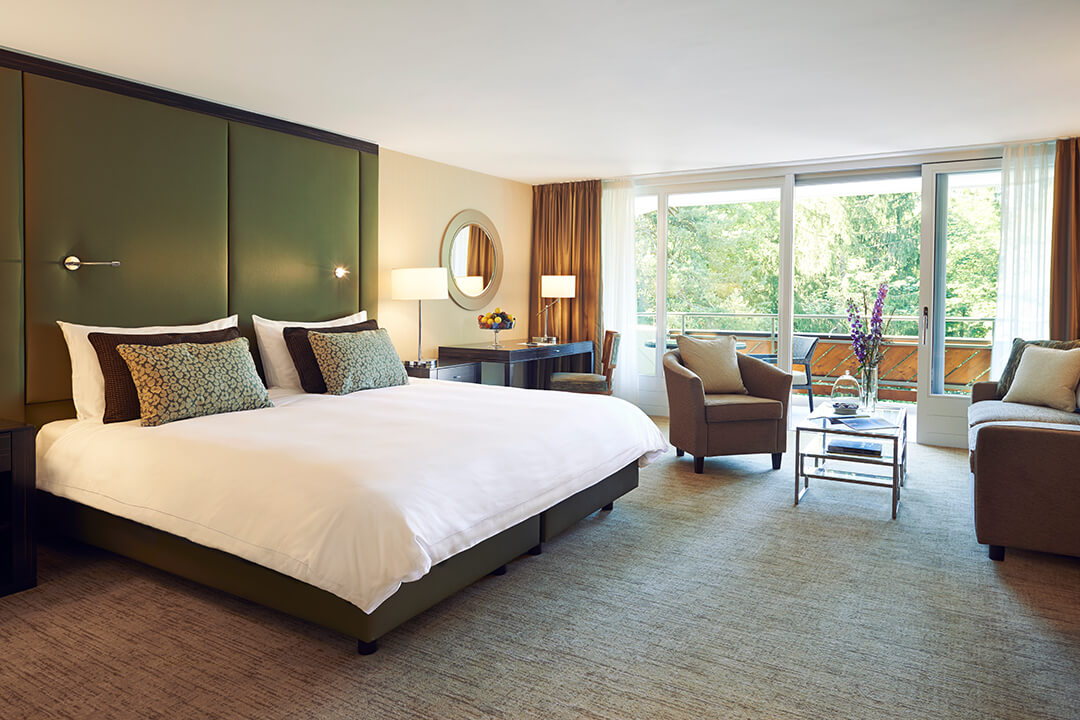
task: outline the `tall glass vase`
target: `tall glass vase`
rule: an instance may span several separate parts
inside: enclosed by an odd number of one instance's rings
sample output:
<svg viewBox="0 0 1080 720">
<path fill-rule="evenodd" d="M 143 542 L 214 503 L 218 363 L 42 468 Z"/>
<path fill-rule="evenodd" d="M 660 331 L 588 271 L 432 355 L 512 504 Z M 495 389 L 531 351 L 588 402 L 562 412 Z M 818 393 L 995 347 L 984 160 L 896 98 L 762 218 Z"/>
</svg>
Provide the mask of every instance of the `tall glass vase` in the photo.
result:
<svg viewBox="0 0 1080 720">
<path fill-rule="evenodd" d="M 876 409 L 878 394 L 878 366 L 863 366 L 859 367 L 859 374 L 861 390 L 861 396 L 860 401 L 865 411 L 872 414 Z"/>
</svg>

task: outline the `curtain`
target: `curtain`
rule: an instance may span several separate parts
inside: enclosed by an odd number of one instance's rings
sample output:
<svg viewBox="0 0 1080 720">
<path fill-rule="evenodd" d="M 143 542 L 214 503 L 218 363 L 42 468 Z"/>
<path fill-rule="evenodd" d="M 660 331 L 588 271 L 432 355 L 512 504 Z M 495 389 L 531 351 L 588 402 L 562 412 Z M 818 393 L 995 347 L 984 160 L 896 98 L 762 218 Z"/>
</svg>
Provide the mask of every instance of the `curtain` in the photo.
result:
<svg viewBox="0 0 1080 720">
<path fill-rule="evenodd" d="M 1044 339 L 1049 338 L 1051 229 L 1055 142 L 1046 142 L 1009 145 L 1005 147 L 1002 162 L 1001 208 L 1001 239 L 997 287 L 996 313 L 991 361 L 991 377 L 999 377 L 1009 357 L 1013 339 L 1018 336 L 1027 339 Z"/>
<path fill-rule="evenodd" d="M 533 336 L 540 335 L 542 302 L 539 295 L 541 275 L 576 275 L 576 298 L 561 300 L 549 310 L 549 332 L 563 342 L 591 340 L 594 346 L 594 369 L 601 359 L 598 341 L 602 337 L 600 219 L 601 184 L 599 180 L 537 186 L 533 187 L 533 218 L 529 333 Z"/>
<path fill-rule="evenodd" d="M 473 224 L 469 226 L 469 235 L 467 265 L 467 275 L 483 277 L 482 287 L 486 288 L 492 277 L 494 269 L 494 253 L 493 244 L 484 230 L 480 226 Z"/>
<path fill-rule="evenodd" d="M 602 306 L 605 329 L 621 333 L 621 348 L 612 380 L 613 394 L 636 405 L 638 396 L 637 337 L 634 217 L 634 196 L 631 183 L 626 181 L 603 183 L 601 209 Z"/>
<path fill-rule="evenodd" d="M 1055 165 L 1054 207 L 1052 228 L 1050 326 L 1050 338 L 1058 340 L 1080 339 L 1080 144 L 1077 137 L 1058 141 Z"/>
</svg>

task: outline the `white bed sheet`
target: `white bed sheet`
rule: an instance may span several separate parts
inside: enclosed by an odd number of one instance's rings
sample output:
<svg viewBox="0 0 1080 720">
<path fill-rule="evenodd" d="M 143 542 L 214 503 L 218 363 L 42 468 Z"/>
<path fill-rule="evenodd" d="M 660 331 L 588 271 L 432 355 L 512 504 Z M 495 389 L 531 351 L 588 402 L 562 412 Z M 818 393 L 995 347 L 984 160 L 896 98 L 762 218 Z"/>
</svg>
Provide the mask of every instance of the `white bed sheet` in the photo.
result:
<svg viewBox="0 0 1080 720">
<path fill-rule="evenodd" d="M 636 460 L 644 466 L 670 447 L 656 426 L 639 408 L 615 398 L 416 379 L 407 386 L 360 392 L 342 397 L 271 391 L 276 407 L 186 420 L 146 429 L 133 422 L 61 421 L 44 426 L 38 436 L 38 487 L 51 493 L 220 549 L 326 590 L 371 613 L 403 583 L 421 578 L 432 566 L 540 512 Z"/>
</svg>

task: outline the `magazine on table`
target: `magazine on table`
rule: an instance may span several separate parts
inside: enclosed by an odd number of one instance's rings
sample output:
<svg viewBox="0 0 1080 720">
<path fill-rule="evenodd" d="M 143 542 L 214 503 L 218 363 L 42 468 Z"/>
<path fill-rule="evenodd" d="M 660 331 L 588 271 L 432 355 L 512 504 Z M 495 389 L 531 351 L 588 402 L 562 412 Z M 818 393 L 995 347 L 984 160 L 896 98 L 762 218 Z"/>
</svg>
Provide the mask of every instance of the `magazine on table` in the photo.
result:
<svg viewBox="0 0 1080 720">
<path fill-rule="evenodd" d="M 841 423 L 854 430 L 897 429 L 897 424 L 880 417 L 855 417 L 841 419 Z"/>
<path fill-rule="evenodd" d="M 837 439 L 828 443 L 827 450 L 830 453 L 844 454 L 861 456 L 882 457 L 882 447 L 880 443 L 845 439 Z"/>
</svg>

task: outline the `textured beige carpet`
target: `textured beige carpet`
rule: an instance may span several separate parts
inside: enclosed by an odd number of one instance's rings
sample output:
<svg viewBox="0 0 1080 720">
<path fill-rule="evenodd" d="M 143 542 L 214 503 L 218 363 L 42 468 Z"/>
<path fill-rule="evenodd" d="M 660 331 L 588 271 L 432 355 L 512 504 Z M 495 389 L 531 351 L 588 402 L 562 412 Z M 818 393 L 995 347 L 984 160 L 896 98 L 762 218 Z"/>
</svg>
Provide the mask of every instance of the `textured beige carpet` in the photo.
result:
<svg viewBox="0 0 1080 720">
<path fill-rule="evenodd" d="M 383 638 L 378 654 L 360 658 L 346 637 L 86 547 L 52 544 L 41 549 L 40 587 L 0 600 L 0 717 L 506 718 L 1080 718 L 1080 560 L 1010 550 L 1004 564 L 993 564 L 973 538 L 965 453 L 913 447 L 910 480 L 897 521 L 890 521 L 888 490 L 818 482 L 800 507 L 792 507 L 793 480 L 790 453 L 781 471 L 771 472 L 768 456 L 708 460 L 705 475 L 693 475 L 691 460 L 668 456 L 642 473 L 642 486 L 617 504 L 614 513 L 593 515 L 548 546 L 540 557 L 519 559 L 503 577 L 489 577 Z"/>
</svg>

